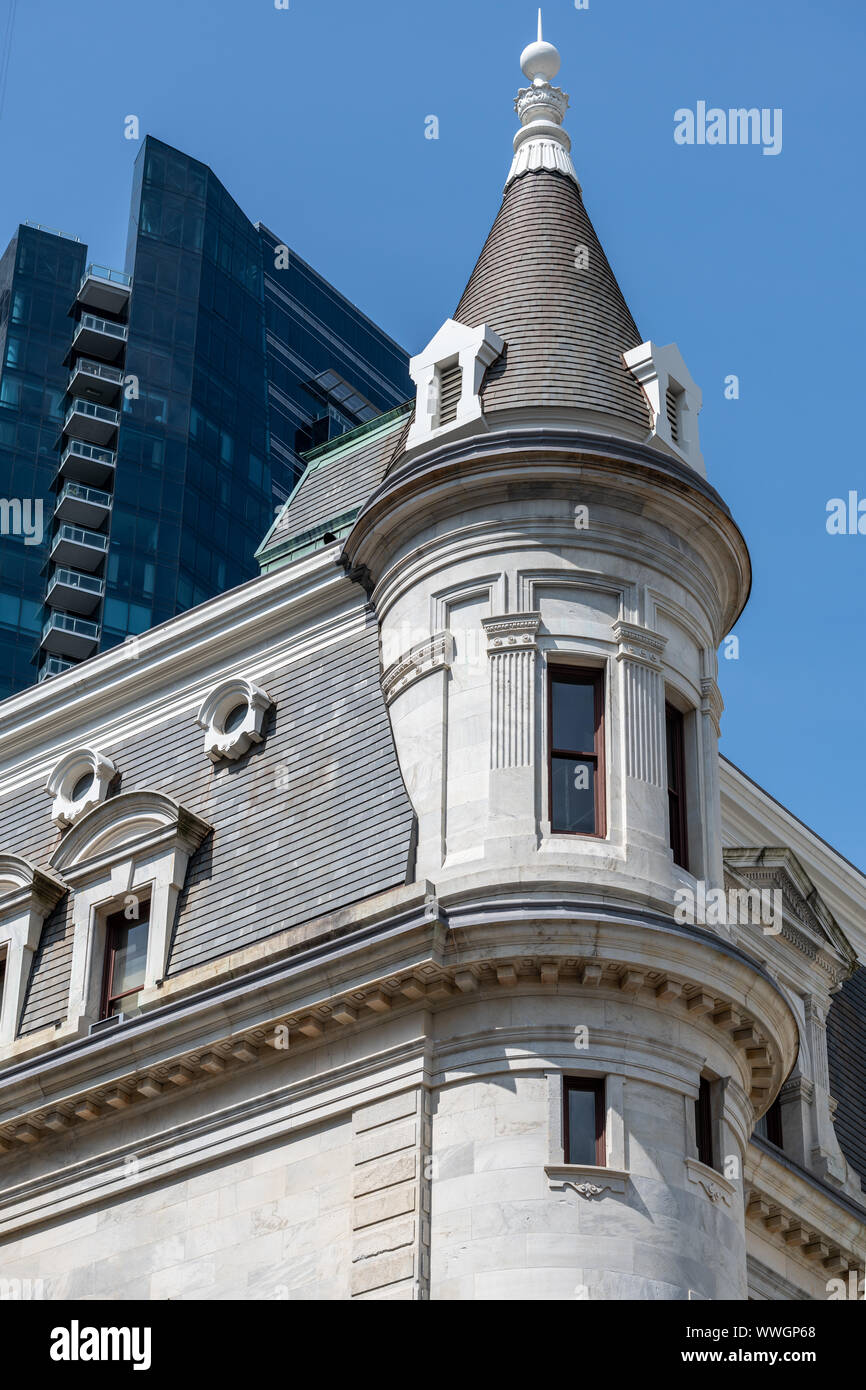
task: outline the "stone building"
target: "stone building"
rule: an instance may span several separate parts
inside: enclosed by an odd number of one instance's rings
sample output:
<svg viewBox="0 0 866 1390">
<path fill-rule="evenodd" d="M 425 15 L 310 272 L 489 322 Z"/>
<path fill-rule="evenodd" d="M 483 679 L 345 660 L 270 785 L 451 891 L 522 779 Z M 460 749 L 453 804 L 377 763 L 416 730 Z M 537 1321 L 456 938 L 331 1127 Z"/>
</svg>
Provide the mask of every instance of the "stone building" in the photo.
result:
<svg viewBox="0 0 866 1390">
<path fill-rule="evenodd" d="M 418 399 L 320 448 L 260 549 L 262 575 L 0 706 L 0 951 L 4 952 L 0 1038 L 0 1279 L 39 1284 L 45 1298 L 822 1299 L 855 1289 L 866 1262 L 866 1099 L 866 878 L 718 753 L 717 650 L 748 599 L 751 563 L 742 535 L 705 471 L 697 430 L 701 396 L 677 348 L 642 340 L 586 213 L 564 128 L 558 52 L 540 38 L 524 52 L 514 157 L 499 213 L 455 313 L 411 364 Z"/>
</svg>

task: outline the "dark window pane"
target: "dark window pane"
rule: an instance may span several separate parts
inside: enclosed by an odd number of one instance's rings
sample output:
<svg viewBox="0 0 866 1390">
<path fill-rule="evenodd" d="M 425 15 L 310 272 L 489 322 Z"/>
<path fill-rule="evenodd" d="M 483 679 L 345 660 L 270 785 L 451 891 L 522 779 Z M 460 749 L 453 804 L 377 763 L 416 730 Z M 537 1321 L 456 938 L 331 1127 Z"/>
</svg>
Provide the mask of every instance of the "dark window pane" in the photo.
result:
<svg viewBox="0 0 866 1390">
<path fill-rule="evenodd" d="M 696 1137 L 699 1161 L 710 1167 L 714 1167 L 714 1154 L 711 1103 L 711 1086 L 709 1080 L 702 1077 L 699 1082 L 699 1094 L 695 1104 L 695 1115 Z"/>
<path fill-rule="evenodd" d="M 553 747 L 558 750 L 578 752 L 589 752 L 593 750 L 595 741 L 595 684 L 579 684 L 569 681 L 561 681 L 554 678 L 552 690 L 553 710 Z"/>
<path fill-rule="evenodd" d="M 552 760 L 552 790 L 553 796 L 552 819 L 552 830 L 573 833 L 594 834 L 596 830 L 595 805 L 595 787 L 596 769 L 592 762 L 554 756 Z"/>
<path fill-rule="evenodd" d="M 569 1087 L 567 1091 L 567 1126 L 568 1148 L 566 1159 L 567 1163 L 595 1166 L 597 1161 L 596 1132 L 596 1091 Z"/>
</svg>

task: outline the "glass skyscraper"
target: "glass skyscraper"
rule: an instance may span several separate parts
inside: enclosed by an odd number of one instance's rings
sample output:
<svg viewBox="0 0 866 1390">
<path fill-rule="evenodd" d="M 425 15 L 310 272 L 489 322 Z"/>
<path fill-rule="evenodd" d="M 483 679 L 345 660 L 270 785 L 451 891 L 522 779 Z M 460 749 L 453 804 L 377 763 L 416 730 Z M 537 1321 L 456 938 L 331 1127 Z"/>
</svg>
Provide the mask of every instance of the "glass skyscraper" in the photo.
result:
<svg viewBox="0 0 866 1390">
<path fill-rule="evenodd" d="M 407 356 L 394 342 L 264 226 L 250 222 L 209 167 L 148 136 L 136 160 L 125 272 L 88 265 L 86 246 L 59 233 L 22 225 L 0 265 L 0 698 L 64 669 L 255 575 L 255 549 L 303 470 L 303 452 L 401 403 L 411 394 Z M 25 534 L 24 522 L 41 500 L 44 535 Z"/>
</svg>

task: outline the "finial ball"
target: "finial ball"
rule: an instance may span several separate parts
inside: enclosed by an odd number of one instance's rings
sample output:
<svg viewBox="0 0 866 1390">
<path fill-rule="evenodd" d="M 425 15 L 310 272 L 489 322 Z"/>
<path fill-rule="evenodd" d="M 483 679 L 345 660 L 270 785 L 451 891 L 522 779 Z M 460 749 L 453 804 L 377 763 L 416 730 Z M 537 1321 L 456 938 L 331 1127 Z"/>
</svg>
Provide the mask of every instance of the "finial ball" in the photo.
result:
<svg viewBox="0 0 866 1390">
<path fill-rule="evenodd" d="M 527 78 L 531 81 L 541 80 L 547 82 L 552 81 L 559 71 L 561 64 L 560 54 L 555 46 L 545 41 L 541 40 L 528 45 L 521 55 L 520 61 L 522 70 Z"/>
</svg>

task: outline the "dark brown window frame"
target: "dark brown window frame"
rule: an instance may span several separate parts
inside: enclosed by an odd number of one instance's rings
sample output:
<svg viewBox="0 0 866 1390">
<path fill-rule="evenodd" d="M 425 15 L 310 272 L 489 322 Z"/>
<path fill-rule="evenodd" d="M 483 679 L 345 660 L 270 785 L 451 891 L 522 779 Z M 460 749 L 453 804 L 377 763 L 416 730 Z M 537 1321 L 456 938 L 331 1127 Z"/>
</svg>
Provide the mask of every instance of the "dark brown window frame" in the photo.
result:
<svg viewBox="0 0 866 1390">
<path fill-rule="evenodd" d="M 699 1093 L 695 1103 L 695 1130 L 698 1161 L 711 1168 L 715 1168 L 715 1146 L 713 1140 L 712 1097 L 712 1083 L 707 1077 L 701 1077 L 699 1081 Z"/>
<path fill-rule="evenodd" d="M 685 761 L 684 714 L 675 706 L 666 700 L 665 707 L 665 748 L 670 846 L 675 864 L 689 871 L 689 858 Z M 671 769 L 668 754 L 668 731 L 671 721 L 674 726 L 674 765 Z"/>
<path fill-rule="evenodd" d="M 569 1092 L 574 1091 L 586 1091 L 595 1093 L 595 1167 L 606 1167 L 606 1152 L 605 1129 L 606 1122 L 605 1079 L 564 1076 L 563 1081 L 563 1144 L 564 1160 L 566 1164 L 571 1164 L 569 1121 Z"/>
<path fill-rule="evenodd" d="M 147 899 L 139 903 L 139 917 L 130 919 L 126 917 L 122 909 L 108 915 L 105 920 L 103 976 L 100 1000 L 99 1019 L 105 1019 L 111 1016 L 109 1009 L 110 1005 L 139 992 L 143 986 L 116 995 L 111 993 L 111 989 L 114 966 L 114 944 L 119 930 L 128 930 L 132 924 L 141 924 L 143 915 L 150 931 L 150 901 Z"/>
<path fill-rule="evenodd" d="M 548 805 L 552 833 L 584 838 L 606 838 L 605 759 L 605 672 L 603 668 L 577 666 L 550 662 L 548 666 L 547 693 L 548 765 Z M 595 762 L 594 795 L 595 828 L 593 832 L 570 831 L 556 828 L 553 823 L 554 811 L 553 784 L 553 762 L 555 757 L 568 757 L 576 761 Z M 555 681 L 577 685 L 594 685 L 595 748 L 592 752 L 556 748 L 554 744 L 553 707 L 553 687 Z"/>
</svg>

